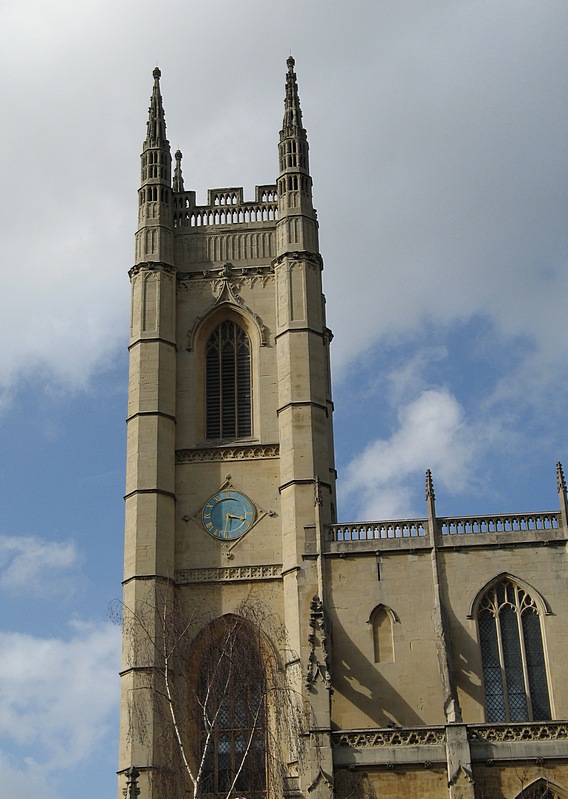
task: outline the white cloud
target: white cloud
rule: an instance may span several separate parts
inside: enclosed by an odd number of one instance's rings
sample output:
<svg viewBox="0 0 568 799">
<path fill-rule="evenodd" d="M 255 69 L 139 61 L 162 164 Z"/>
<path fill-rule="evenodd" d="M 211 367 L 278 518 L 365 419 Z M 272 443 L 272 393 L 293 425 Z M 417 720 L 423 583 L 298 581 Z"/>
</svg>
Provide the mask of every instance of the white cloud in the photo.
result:
<svg viewBox="0 0 568 799">
<path fill-rule="evenodd" d="M 74 541 L 59 542 L 43 540 L 37 537 L 23 536 L 0 536 L 0 589 L 15 591 L 24 590 L 32 595 L 41 595 L 62 591 L 68 591 L 74 581 L 71 571 L 78 565 L 79 557 Z"/>
<path fill-rule="evenodd" d="M 56 638 L 41 638 L 19 633 L 0 632 L 0 756 L 9 759 L 14 774 L 31 789 L 34 780 L 40 780 L 46 787 L 49 783 L 49 774 L 89 759 L 95 748 L 109 732 L 110 724 L 114 724 L 118 693 L 118 674 L 120 654 L 120 629 L 109 623 L 95 625 L 75 622 L 72 626 L 72 636 L 67 640 Z"/>
<path fill-rule="evenodd" d="M 168 129 L 173 146 L 184 150 L 186 179 L 202 198 L 207 186 L 253 184 L 275 178 L 277 133 L 281 118 L 284 60 L 291 45 L 296 55 L 305 119 L 312 146 L 315 198 L 320 214 L 336 372 L 384 337 L 414 335 L 429 323 L 445 324 L 483 312 L 493 319 L 498 337 L 531 336 L 545 361 L 566 360 L 562 344 L 562 298 L 568 290 L 565 186 L 568 163 L 565 141 L 568 107 L 562 79 L 568 69 L 563 34 L 568 11 L 565 3 L 495 2 L 435 2 L 419 8 L 415 2 L 337 5 L 296 3 L 277 9 L 249 0 L 254 25 L 229 3 L 213 2 L 192 10 L 189 26 L 187 4 L 173 2 L 157 24 L 147 1 L 87 3 L 78 18 L 68 0 L 46 4 L 31 0 L 3 5 L 1 56 L 11 123 L 2 127 L 3 150 L 12 154 L 5 169 L 1 219 L 4 269 L 0 329 L 4 346 L 0 382 L 6 390 L 25 378 L 81 387 L 111 359 L 126 338 L 128 305 L 126 272 L 132 261 L 138 162 L 154 61 L 160 59 Z M 258 42 L 270 40 L 272 56 L 264 55 L 259 69 Z M 224 55 L 211 61 L 208 30 L 215 30 L 215 51 Z M 303 28 L 295 26 L 294 5 L 302 12 Z M 318 35 L 318 55 L 313 58 L 313 36 Z"/>
<path fill-rule="evenodd" d="M 426 389 L 415 399 L 399 408 L 398 427 L 388 440 L 379 439 L 372 442 L 348 464 L 345 475 L 340 484 L 341 497 L 360 509 L 358 514 L 360 519 L 388 519 L 412 515 L 411 495 L 415 495 L 414 479 L 410 490 L 406 483 L 410 476 L 431 469 L 435 478 L 451 492 L 461 492 L 466 485 L 478 454 L 479 442 L 467 424 L 463 410 L 456 398 L 445 389 Z"/>
<path fill-rule="evenodd" d="M 3 794 L 11 799 L 28 799 L 32 796 L 36 799 L 56 799 L 56 792 L 46 784 L 45 775 L 32 763 L 19 762 L 0 751 L 0 770 Z"/>
</svg>

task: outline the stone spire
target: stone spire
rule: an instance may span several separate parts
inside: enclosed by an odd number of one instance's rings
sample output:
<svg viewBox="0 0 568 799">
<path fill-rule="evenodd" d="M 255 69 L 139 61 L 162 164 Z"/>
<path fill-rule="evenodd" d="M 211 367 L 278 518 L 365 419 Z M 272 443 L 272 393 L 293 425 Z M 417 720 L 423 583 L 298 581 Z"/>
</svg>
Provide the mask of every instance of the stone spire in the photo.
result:
<svg viewBox="0 0 568 799">
<path fill-rule="evenodd" d="M 160 147 L 165 146 L 169 153 L 169 143 L 166 137 L 166 128 L 165 117 L 160 87 L 160 81 L 161 73 L 160 69 L 156 66 L 153 71 L 154 83 L 149 110 L 149 117 L 147 125 L 146 147 Z"/>
<path fill-rule="evenodd" d="M 166 123 L 160 87 L 160 70 L 156 66 L 153 71 L 154 82 L 150 103 L 146 137 L 141 155 L 141 180 L 139 192 L 138 230 L 136 236 L 136 263 L 157 262 L 173 265 L 173 221 L 171 187 L 171 157 L 170 144 L 166 137 Z"/>
<path fill-rule="evenodd" d="M 287 60 L 287 65 L 288 69 L 286 77 L 285 111 L 284 113 L 282 134 L 285 136 L 299 136 L 306 139 L 306 132 L 302 126 L 302 114 L 298 92 L 296 72 L 294 71 L 295 61 L 291 55 Z"/>
<path fill-rule="evenodd" d="M 141 184 L 157 184 L 171 186 L 171 157 L 170 144 L 166 136 L 166 125 L 160 85 L 160 79 L 161 73 L 159 68 L 155 67 L 153 71 L 154 83 L 150 103 L 146 138 L 143 145 L 143 150 L 141 158 Z"/>
<path fill-rule="evenodd" d="M 280 175 L 286 172 L 293 173 L 301 172 L 305 175 L 309 175 L 308 147 L 307 134 L 302 125 L 302 114 L 299 97 L 296 74 L 294 70 L 295 60 L 291 55 L 287 60 L 287 67 L 285 97 L 285 106 L 282 130 L 280 132 Z"/>
<path fill-rule="evenodd" d="M 279 217 L 277 228 L 277 254 L 292 251 L 300 251 L 318 252 L 317 222 L 312 203 L 312 182 L 309 170 L 309 148 L 306 131 L 302 125 L 302 116 L 298 91 L 294 59 L 291 55 L 287 60 L 287 68 L 283 125 L 279 140 L 279 177 L 278 181 Z"/>
</svg>

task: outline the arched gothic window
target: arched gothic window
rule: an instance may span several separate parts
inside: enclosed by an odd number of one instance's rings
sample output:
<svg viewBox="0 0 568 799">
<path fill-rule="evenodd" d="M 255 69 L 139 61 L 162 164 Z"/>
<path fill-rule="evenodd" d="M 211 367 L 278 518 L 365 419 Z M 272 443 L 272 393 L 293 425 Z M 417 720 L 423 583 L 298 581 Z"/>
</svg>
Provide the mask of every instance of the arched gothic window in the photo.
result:
<svg viewBox="0 0 568 799">
<path fill-rule="evenodd" d="M 490 722 L 510 722 L 533 720 L 550 720 L 551 714 L 540 615 L 534 599 L 514 581 L 505 577 L 490 588 L 481 599 L 477 613 L 485 690 L 486 720 Z"/>
<path fill-rule="evenodd" d="M 257 640 L 252 630 L 236 617 L 229 617 L 222 625 L 210 646 L 206 650 L 201 661 L 198 705 L 201 718 L 201 751 L 203 767 L 202 794 L 210 797 L 246 794 L 247 799 L 265 799 L 267 783 L 266 742 L 266 678 Z"/>
<path fill-rule="evenodd" d="M 544 778 L 539 778 L 521 791 L 522 792 L 518 794 L 517 799 L 563 799 L 567 796 L 565 791 Z"/>
<path fill-rule="evenodd" d="M 210 335 L 206 345 L 206 436 L 210 439 L 219 439 L 247 437 L 251 435 L 251 365 L 250 340 L 245 331 L 232 320 L 224 320 Z"/>
</svg>

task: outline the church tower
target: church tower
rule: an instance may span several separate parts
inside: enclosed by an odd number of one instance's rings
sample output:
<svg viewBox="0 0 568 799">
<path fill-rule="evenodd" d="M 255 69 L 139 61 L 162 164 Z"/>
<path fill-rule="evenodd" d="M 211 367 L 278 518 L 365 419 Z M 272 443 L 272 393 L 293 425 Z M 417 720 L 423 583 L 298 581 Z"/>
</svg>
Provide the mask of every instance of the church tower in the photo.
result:
<svg viewBox="0 0 568 799">
<path fill-rule="evenodd" d="M 329 651 L 324 613 L 325 583 L 322 559 L 324 526 L 335 522 L 335 481 L 329 348 L 331 334 L 326 326 L 317 217 L 313 206 L 307 135 L 303 125 L 293 58 L 287 60 L 284 117 L 278 145 L 279 172 L 276 184 L 257 185 L 254 200 L 247 200 L 241 187 L 208 189 L 206 204 L 198 204 L 195 191 L 184 187 L 181 152 L 176 152 L 173 172 L 160 85 L 160 70 L 156 67 L 141 165 L 135 264 L 130 273 L 132 291 L 128 417 L 124 592 L 124 640 L 121 717 L 120 786 L 136 768 L 142 799 L 172 799 L 172 750 L 198 777 L 199 787 L 186 777 L 185 790 L 224 797 L 228 788 L 270 797 L 276 782 L 258 772 L 269 771 L 277 703 L 267 690 L 254 712 L 268 730 L 261 742 L 250 721 L 238 720 L 238 696 L 253 689 L 228 676 L 208 718 L 204 697 L 221 690 L 204 675 L 232 668 L 224 651 L 211 665 L 211 652 L 219 652 L 220 630 L 237 629 L 249 663 L 279 674 L 305 719 L 303 753 L 292 743 L 281 757 L 280 794 L 328 796 L 332 782 Z M 242 763 L 244 749 L 258 749 L 264 763 L 253 777 Z M 189 717 L 183 709 L 197 702 L 202 712 Z"/>
</svg>

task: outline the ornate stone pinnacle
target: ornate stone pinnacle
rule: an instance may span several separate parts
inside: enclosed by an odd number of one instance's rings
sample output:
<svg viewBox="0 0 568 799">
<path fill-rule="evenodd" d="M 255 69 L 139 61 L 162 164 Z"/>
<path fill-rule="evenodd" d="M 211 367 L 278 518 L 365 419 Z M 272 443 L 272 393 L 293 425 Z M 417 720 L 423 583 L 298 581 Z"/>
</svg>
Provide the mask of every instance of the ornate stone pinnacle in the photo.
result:
<svg viewBox="0 0 568 799">
<path fill-rule="evenodd" d="M 559 460 L 556 465 L 557 475 L 557 487 L 558 493 L 563 493 L 565 496 L 567 488 L 562 465 Z"/>
<path fill-rule="evenodd" d="M 426 500 L 430 499 L 435 500 L 435 495 L 432 474 L 430 468 L 426 472 Z"/>
</svg>

